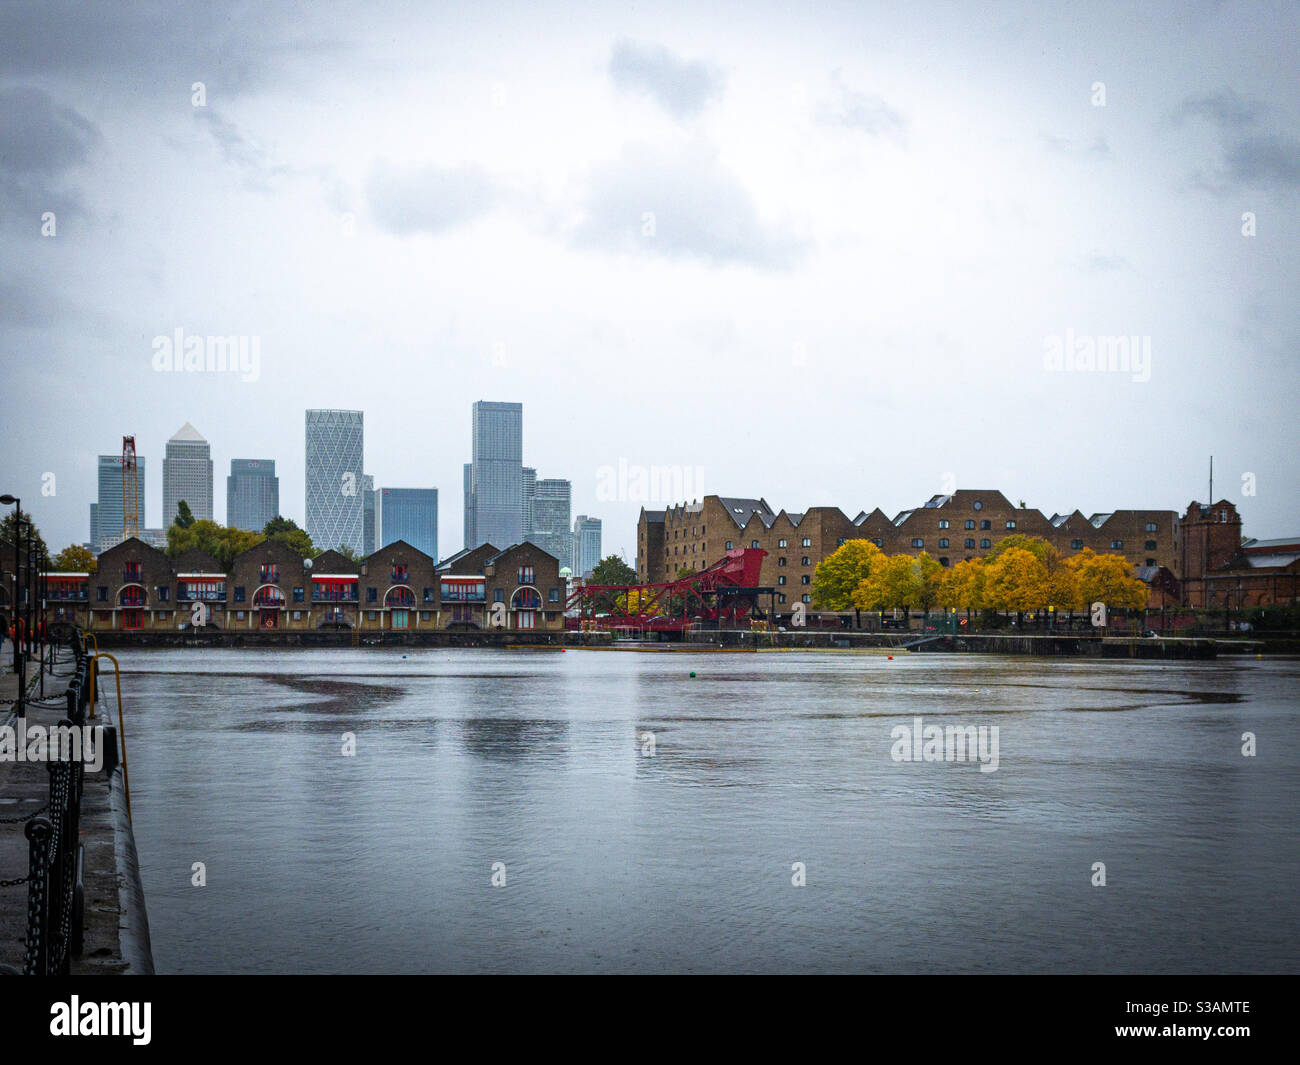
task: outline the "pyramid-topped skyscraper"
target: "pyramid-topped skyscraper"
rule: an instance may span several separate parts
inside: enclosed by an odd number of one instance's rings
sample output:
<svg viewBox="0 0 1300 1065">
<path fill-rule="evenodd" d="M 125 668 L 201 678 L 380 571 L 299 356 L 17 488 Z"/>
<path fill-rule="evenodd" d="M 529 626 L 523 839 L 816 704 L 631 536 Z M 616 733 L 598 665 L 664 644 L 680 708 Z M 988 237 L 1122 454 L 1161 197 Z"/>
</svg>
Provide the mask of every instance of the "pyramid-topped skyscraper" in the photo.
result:
<svg viewBox="0 0 1300 1065">
<path fill-rule="evenodd" d="M 186 502 L 196 520 L 213 520 L 213 466 L 209 442 L 187 421 L 167 443 L 163 465 L 163 529 L 169 528 L 174 521 L 180 500 Z"/>
</svg>

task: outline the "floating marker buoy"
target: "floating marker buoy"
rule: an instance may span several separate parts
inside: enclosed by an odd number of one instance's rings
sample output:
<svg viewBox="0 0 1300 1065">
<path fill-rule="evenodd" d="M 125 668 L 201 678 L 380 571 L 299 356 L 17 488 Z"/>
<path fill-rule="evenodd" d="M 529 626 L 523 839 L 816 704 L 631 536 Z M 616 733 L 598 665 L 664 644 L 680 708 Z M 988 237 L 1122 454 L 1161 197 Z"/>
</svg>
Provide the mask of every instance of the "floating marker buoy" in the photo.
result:
<svg viewBox="0 0 1300 1065">
<path fill-rule="evenodd" d="M 407 657 L 408 656 L 404 654 L 401 656 L 404 661 Z"/>
<path fill-rule="evenodd" d="M 889 657 L 888 655 L 888 660 L 893 660 L 893 656 L 891 654 Z"/>
<path fill-rule="evenodd" d="M 696 677 L 696 675 L 695 671 L 691 671 L 689 675 L 691 679 Z"/>
</svg>

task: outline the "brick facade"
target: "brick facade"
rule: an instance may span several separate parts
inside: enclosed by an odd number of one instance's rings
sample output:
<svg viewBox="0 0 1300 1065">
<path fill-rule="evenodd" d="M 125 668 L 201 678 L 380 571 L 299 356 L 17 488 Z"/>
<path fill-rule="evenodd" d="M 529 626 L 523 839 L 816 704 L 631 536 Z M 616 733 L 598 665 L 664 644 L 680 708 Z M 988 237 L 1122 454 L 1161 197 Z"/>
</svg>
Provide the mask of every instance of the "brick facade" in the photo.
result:
<svg viewBox="0 0 1300 1065">
<path fill-rule="evenodd" d="M 1161 568 L 1174 572 L 1179 564 L 1179 525 L 1177 512 L 1166 510 L 1125 510 L 1088 517 L 1079 512 L 1047 518 L 1038 510 L 1014 505 L 998 491 L 960 490 L 950 495 L 933 497 L 922 506 L 889 518 L 879 508 L 850 519 L 836 507 L 814 507 L 805 512 L 774 512 L 762 498 L 706 496 L 703 501 L 656 511 L 642 510 L 638 527 L 637 578 L 651 584 L 675 579 L 680 569 L 700 570 L 717 561 L 731 548 L 758 547 L 766 551 L 759 583 L 776 588 L 779 606 L 811 601 L 811 583 L 817 564 L 848 539 L 869 539 L 888 554 L 927 552 L 945 566 L 990 555 L 999 540 L 1012 535 L 1030 535 L 1047 540 L 1065 557 L 1088 548 L 1100 553 L 1120 553 L 1136 566 Z"/>
<path fill-rule="evenodd" d="M 462 552 L 441 563 L 403 541 L 396 541 L 357 563 L 332 550 L 307 561 L 281 542 L 265 540 L 237 556 L 226 573 L 212 557 L 193 550 L 174 559 L 134 537 L 101 554 L 98 572 L 85 581 L 88 602 L 61 607 L 75 623 L 89 629 L 174 630 L 190 624 L 194 601 L 207 602 L 209 625 L 222 629 L 267 630 L 355 629 L 361 631 L 425 631 L 452 628 L 484 629 L 491 627 L 491 604 L 500 594 L 504 629 L 564 629 L 565 582 L 559 578 L 559 560 L 529 542 L 501 550 L 489 544 Z M 457 587 L 476 577 L 478 594 L 463 601 L 444 600 L 442 586 Z M 50 600 L 51 618 L 60 605 Z"/>
</svg>

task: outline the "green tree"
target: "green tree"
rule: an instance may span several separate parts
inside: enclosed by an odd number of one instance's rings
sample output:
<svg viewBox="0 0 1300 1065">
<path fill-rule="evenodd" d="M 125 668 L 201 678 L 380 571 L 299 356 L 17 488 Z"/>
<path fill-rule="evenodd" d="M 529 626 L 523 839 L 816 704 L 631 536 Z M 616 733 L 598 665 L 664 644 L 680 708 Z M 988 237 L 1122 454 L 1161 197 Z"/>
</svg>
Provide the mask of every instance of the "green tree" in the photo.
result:
<svg viewBox="0 0 1300 1065">
<path fill-rule="evenodd" d="M 354 549 L 350 545 L 344 544 L 340 544 L 336 549 L 338 553 L 342 555 L 351 562 L 356 562 L 360 561 L 360 557 Z M 302 536 L 306 536 L 306 532 L 302 532 Z M 308 543 L 310 546 L 310 541 L 308 538 Z M 272 537 L 273 540 L 278 537 Z"/>
<path fill-rule="evenodd" d="M 633 585 L 638 583 L 637 574 L 623 559 L 616 555 L 610 555 L 600 561 L 593 569 L 589 583 L 595 585 Z M 590 601 L 591 609 L 597 613 L 608 613 L 614 611 L 616 604 L 616 597 L 614 593 L 602 592 L 593 594 Z"/>
<path fill-rule="evenodd" d="M 617 555 L 611 555 L 598 562 L 593 569 L 591 583 L 607 585 L 629 585 L 638 583 L 636 571 Z"/>
<path fill-rule="evenodd" d="M 11 510 L 7 512 L 0 522 L 0 538 L 12 545 L 18 542 L 25 555 L 29 528 L 28 523 L 32 516 L 26 512 L 21 512 L 22 525 L 20 530 L 16 523 L 15 512 Z M 39 568 L 48 568 L 49 558 L 48 548 L 40 534 L 39 528 L 32 525 L 29 530 L 33 537 Z M 4 560 L 5 567 L 9 569 L 12 565 L 12 556 Z"/>
<path fill-rule="evenodd" d="M 64 572 L 84 572 L 94 575 L 97 569 L 97 559 L 93 552 L 81 545 L 73 544 L 62 549 L 54 559 L 51 567 L 53 571 Z"/>
<path fill-rule="evenodd" d="M 191 549 L 197 549 L 211 555 L 224 566 L 228 567 L 236 556 L 265 539 L 261 534 L 224 526 L 206 519 L 198 519 L 186 529 L 174 524 L 167 531 L 168 538 L 167 555 L 174 558 Z"/>
<path fill-rule="evenodd" d="M 309 535 L 291 519 L 277 515 L 263 528 L 262 537 L 283 544 L 304 558 L 314 558 L 321 553 L 321 549 L 314 546 Z M 352 549 L 340 544 L 338 550 L 352 561 L 357 561 L 358 557 Z"/>
<path fill-rule="evenodd" d="M 185 500 L 178 501 L 177 513 L 174 519 L 173 524 L 183 529 L 186 529 L 192 526 L 196 520 L 188 504 Z"/>
</svg>

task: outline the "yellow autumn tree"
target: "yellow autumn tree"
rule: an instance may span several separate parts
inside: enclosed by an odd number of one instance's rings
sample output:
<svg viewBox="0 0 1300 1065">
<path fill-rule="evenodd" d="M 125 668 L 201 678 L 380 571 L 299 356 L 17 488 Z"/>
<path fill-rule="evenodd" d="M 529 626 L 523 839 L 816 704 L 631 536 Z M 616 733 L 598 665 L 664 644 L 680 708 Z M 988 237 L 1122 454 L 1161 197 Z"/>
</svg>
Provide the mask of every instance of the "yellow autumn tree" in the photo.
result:
<svg viewBox="0 0 1300 1065">
<path fill-rule="evenodd" d="M 934 571 L 940 569 L 939 564 L 924 553 L 919 557 L 903 554 L 882 556 L 882 560 L 873 564 L 869 573 L 859 584 L 853 594 L 853 605 L 859 609 L 880 610 L 921 606 L 927 597 L 933 597 Z M 931 586 L 927 590 L 927 574 Z M 923 562 L 923 557 L 930 565 Z"/>
<path fill-rule="evenodd" d="M 984 587 L 985 581 L 984 564 L 981 559 L 976 558 L 960 562 L 944 571 L 940 580 L 937 603 L 944 608 L 966 609 L 967 613 L 984 609 Z"/>
<path fill-rule="evenodd" d="M 873 542 L 862 539 L 850 539 L 817 564 L 812 581 L 812 601 L 816 608 L 841 611 L 852 609 L 856 612 L 861 609 L 855 601 L 854 594 L 859 585 L 871 575 L 872 567 L 878 565 L 887 557 Z M 860 615 L 856 623 L 860 626 Z"/>
<path fill-rule="evenodd" d="M 1003 551 L 986 563 L 984 591 L 986 606 L 996 610 L 1016 613 L 1018 621 L 1022 613 L 1041 607 L 1045 601 L 1047 581 L 1047 571 L 1043 560 L 1026 547 L 1013 547 Z"/>
<path fill-rule="evenodd" d="M 1086 548 L 1066 561 L 1068 567 L 1072 570 L 1076 589 L 1076 609 L 1086 610 L 1092 602 L 1104 602 L 1108 608 L 1141 609 L 1147 605 L 1148 587 L 1133 574 L 1132 564 L 1120 554 L 1098 554 Z"/>
</svg>

